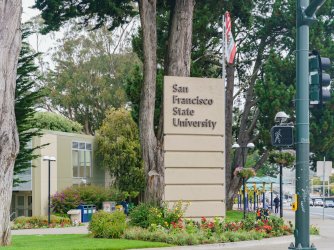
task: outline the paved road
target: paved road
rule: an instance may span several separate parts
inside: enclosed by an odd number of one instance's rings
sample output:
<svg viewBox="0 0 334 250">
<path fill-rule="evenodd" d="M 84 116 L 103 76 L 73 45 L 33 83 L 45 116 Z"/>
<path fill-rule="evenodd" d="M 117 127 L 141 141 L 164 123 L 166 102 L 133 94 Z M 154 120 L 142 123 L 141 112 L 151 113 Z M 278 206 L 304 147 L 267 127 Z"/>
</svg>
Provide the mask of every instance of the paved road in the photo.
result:
<svg viewBox="0 0 334 250">
<path fill-rule="evenodd" d="M 323 207 L 310 207 L 310 212 L 311 216 L 316 217 L 321 217 L 322 219 L 323 213 Z M 324 209 L 325 213 L 325 219 L 330 219 L 334 220 L 334 208 L 326 208 Z"/>
</svg>

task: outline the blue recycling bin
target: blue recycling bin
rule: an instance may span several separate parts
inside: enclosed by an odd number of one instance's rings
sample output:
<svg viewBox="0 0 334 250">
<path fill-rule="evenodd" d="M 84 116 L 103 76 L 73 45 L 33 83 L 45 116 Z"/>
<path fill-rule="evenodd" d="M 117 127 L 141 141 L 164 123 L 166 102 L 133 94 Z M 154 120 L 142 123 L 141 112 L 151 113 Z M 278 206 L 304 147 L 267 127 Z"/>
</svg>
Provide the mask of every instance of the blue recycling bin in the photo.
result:
<svg viewBox="0 0 334 250">
<path fill-rule="evenodd" d="M 90 222 L 93 214 L 94 213 L 96 212 L 96 206 L 94 205 L 88 205 L 82 204 L 84 205 L 80 205 L 76 208 L 81 210 L 81 222 Z"/>
</svg>

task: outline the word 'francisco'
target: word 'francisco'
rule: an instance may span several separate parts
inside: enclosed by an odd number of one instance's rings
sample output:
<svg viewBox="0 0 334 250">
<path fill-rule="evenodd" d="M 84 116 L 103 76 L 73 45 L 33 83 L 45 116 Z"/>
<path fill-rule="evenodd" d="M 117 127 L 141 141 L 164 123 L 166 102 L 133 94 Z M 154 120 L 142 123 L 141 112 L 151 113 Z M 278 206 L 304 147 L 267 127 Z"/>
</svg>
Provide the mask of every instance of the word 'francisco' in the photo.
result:
<svg viewBox="0 0 334 250">
<path fill-rule="evenodd" d="M 213 99 L 201 98 L 198 96 L 194 98 L 183 98 L 176 96 L 178 95 L 173 95 L 173 104 L 185 104 L 202 105 L 212 105 L 213 103 Z"/>
</svg>

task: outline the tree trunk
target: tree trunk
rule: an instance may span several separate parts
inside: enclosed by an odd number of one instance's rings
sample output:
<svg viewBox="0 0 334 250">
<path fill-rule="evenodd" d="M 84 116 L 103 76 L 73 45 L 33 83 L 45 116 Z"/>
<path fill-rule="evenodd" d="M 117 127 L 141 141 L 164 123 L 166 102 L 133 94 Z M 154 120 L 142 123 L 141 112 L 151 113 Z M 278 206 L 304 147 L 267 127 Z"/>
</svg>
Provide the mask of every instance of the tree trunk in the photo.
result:
<svg viewBox="0 0 334 250">
<path fill-rule="evenodd" d="M 11 241 L 10 220 L 10 209 L 12 193 L 13 172 L 15 160 L 19 149 L 19 143 L 15 117 L 14 104 L 16 80 L 17 63 L 21 44 L 21 35 L 20 28 L 22 5 L 21 0 L 14 0 L 8 1 L 0 0 L 0 202 L 0 246 L 9 245 Z"/>
<path fill-rule="evenodd" d="M 139 0 L 139 7 L 141 23 L 143 32 L 144 70 L 144 80 L 141 92 L 141 99 L 139 115 L 139 121 L 140 137 L 143 155 L 147 183 L 145 193 L 145 201 L 158 203 L 162 200 L 164 187 L 163 137 L 163 136 L 156 137 L 154 133 L 154 116 L 156 89 L 156 53 L 157 43 L 156 20 L 156 0 Z M 193 0 L 188 1 L 183 0 L 181 1 L 174 1 L 172 5 L 171 24 L 169 36 L 169 44 L 167 58 L 167 62 L 165 66 L 167 75 L 182 76 L 189 76 L 190 72 L 191 47 L 192 27 L 192 21 L 194 2 Z M 161 125 L 162 126 L 163 117 L 161 117 Z M 161 127 L 158 131 L 163 131 Z"/>
<path fill-rule="evenodd" d="M 156 92 L 156 51 L 157 43 L 156 20 L 156 0 L 141 0 L 139 3 L 140 17 L 143 34 L 144 68 L 144 80 L 141 91 L 141 98 L 139 114 L 139 120 L 140 140 L 145 168 L 146 180 L 145 201 L 158 203 L 161 200 L 163 191 L 163 178 L 164 174 L 161 154 L 162 150 L 158 143 L 154 133 L 154 116 Z"/>
<path fill-rule="evenodd" d="M 189 76 L 190 74 L 191 51 L 192 39 L 192 24 L 194 4 L 194 0 L 174 0 L 173 2 L 171 14 L 171 22 L 169 32 L 169 37 L 167 55 L 167 61 L 165 67 L 166 75 L 171 76 Z"/>
</svg>

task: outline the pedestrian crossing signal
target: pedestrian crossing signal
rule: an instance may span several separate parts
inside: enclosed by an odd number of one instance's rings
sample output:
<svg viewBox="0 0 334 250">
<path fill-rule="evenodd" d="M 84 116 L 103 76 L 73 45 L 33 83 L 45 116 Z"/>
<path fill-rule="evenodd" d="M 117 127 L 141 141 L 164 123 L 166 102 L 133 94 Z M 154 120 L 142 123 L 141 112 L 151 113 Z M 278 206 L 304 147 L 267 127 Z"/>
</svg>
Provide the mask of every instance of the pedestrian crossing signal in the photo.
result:
<svg viewBox="0 0 334 250">
<path fill-rule="evenodd" d="M 273 126 L 271 130 L 271 141 L 273 146 L 280 147 L 288 147 L 293 145 L 293 126 Z"/>
</svg>

